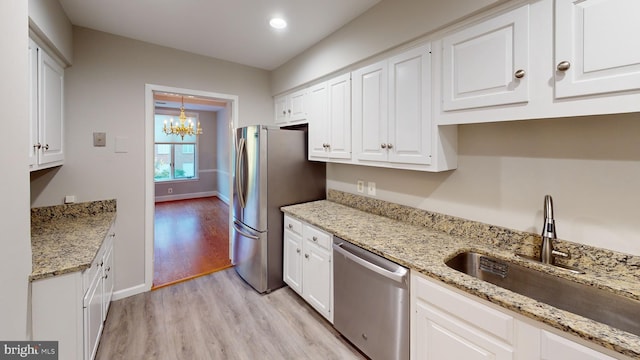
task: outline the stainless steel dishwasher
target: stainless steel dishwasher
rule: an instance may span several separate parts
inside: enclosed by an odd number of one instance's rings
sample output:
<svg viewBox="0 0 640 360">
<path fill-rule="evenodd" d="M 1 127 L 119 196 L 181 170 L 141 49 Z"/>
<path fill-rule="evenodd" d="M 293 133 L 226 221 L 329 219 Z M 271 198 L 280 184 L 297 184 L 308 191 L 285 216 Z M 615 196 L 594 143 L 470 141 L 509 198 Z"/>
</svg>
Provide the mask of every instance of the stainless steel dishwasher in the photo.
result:
<svg viewBox="0 0 640 360">
<path fill-rule="evenodd" d="M 334 293 L 334 327 L 345 337 L 365 354 L 373 360 L 409 359 L 409 288 L 408 269 L 334 236 L 333 249 Z"/>
</svg>

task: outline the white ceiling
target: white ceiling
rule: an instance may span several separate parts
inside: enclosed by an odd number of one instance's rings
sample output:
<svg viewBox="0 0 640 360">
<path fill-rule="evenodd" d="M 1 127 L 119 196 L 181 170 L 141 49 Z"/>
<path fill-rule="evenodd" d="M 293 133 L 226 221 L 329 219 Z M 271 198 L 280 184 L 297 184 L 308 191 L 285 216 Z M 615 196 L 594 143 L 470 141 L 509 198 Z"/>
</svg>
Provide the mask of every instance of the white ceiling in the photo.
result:
<svg viewBox="0 0 640 360">
<path fill-rule="evenodd" d="M 108 0 L 59 0 L 72 24 L 181 50 L 269 70 L 273 70 L 366 11 L 381 0 Z M 289 23 L 285 30 L 272 30 L 268 23 L 272 16 L 281 16 Z"/>
</svg>

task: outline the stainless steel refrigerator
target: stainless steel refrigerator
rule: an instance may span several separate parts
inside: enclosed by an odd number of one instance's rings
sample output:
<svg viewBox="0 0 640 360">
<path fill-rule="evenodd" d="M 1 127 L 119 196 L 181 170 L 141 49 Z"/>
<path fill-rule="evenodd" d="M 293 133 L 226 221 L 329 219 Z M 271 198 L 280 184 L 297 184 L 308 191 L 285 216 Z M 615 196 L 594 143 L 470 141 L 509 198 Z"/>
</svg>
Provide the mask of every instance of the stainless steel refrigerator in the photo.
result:
<svg viewBox="0 0 640 360">
<path fill-rule="evenodd" d="M 321 199 L 325 199 L 325 164 L 320 162 L 311 162 L 307 160 L 306 132 L 301 130 L 286 130 L 275 127 L 259 126 L 249 126 L 237 129 L 235 144 L 236 152 L 235 156 L 233 202 L 233 233 L 232 237 L 233 261 L 236 271 L 243 279 L 260 293 L 269 292 L 283 286 L 283 213 L 279 210 L 281 206 Z"/>
</svg>

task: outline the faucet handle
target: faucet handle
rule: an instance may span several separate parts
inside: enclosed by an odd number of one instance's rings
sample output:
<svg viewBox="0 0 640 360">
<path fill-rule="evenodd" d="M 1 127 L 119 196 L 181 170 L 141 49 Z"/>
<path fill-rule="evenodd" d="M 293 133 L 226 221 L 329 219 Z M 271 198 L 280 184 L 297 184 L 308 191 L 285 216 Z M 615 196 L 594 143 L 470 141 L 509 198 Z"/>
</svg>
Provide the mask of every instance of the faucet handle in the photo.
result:
<svg viewBox="0 0 640 360">
<path fill-rule="evenodd" d="M 553 249 L 552 251 L 552 255 L 555 257 L 559 257 L 567 259 L 569 259 L 571 258 L 569 253 Z"/>
</svg>

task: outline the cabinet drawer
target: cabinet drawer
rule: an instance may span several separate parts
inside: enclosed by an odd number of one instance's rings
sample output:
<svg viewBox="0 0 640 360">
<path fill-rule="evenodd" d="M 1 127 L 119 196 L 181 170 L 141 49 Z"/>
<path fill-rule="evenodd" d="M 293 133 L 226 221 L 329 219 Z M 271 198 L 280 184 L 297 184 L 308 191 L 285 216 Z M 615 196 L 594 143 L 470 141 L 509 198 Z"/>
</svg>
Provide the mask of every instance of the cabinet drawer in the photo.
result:
<svg viewBox="0 0 640 360">
<path fill-rule="evenodd" d="M 314 243 L 323 248 L 329 250 L 331 245 L 331 235 L 325 232 L 310 225 L 305 225 L 303 231 L 304 232 L 303 236 L 305 240 L 309 240 L 310 242 Z"/>
<path fill-rule="evenodd" d="M 491 308 L 476 301 L 469 299 L 465 296 L 445 288 L 441 285 L 437 285 L 419 275 L 414 277 L 413 291 L 415 291 L 418 299 L 454 315 L 457 318 L 471 324 L 475 327 L 503 340 L 507 343 L 513 345 L 514 323 L 513 317 Z"/>
<path fill-rule="evenodd" d="M 287 230 L 291 231 L 297 234 L 302 235 L 302 223 L 298 220 L 287 215 L 285 215 L 284 220 L 284 229 Z"/>
</svg>

